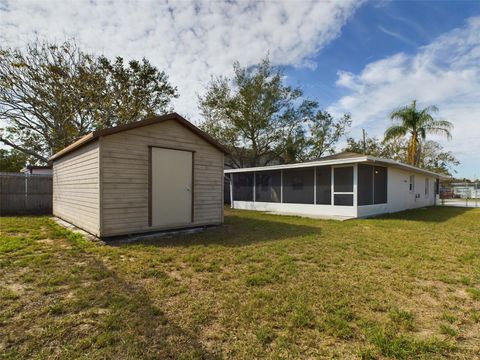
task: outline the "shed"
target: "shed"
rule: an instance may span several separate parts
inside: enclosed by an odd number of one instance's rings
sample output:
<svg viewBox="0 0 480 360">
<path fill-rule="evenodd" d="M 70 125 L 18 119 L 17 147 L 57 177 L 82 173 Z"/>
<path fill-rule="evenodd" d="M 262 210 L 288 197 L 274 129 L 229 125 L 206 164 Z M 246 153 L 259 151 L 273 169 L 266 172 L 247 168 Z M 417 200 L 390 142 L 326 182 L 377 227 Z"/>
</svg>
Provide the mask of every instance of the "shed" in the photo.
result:
<svg viewBox="0 0 480 360">
<path fill-rule="evenodd" d="M 55 154 L 49 159 L 53 166 L 53 214 L 58 217 L 98 237 L 106 237 L 147 232 L 221 224 L 223 220 L 223 165 L 225 148 L 204 132 L 176 113 L 153 117 L 137 122 L 92 132 Z"/>
<path fill-rule="evenodd" d="M 340 218 L 351 218 L 364 217 L 435 205 L 437 200 L 439 179 L 448 178 L 443 175 L 388 159 L 348 152 L 344 152 L 313 161 L 291 164 L 225 170 L 225 174 L 230 177 L 230 188 L 231 204 L 233 208 L 312 216 Z"/>
</svg>

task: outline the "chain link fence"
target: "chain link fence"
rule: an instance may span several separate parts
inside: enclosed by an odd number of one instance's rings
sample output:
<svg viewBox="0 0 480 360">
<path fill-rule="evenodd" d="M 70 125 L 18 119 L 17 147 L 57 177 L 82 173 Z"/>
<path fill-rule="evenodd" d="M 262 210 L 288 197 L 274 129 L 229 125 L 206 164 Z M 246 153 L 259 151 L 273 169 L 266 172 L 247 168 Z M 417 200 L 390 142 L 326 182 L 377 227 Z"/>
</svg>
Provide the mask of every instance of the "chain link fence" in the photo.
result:
<svg viewBox="0 0 480 360">
<path fill-rule="evenodd" d="M 469 182 L 465 181 L 466 182 L 450 182 L 440 183 L 439 198 L 440 199 L 437 205 L 442 206 L 474 207 L 480 207 L 480 181 Z"/>
</svg>

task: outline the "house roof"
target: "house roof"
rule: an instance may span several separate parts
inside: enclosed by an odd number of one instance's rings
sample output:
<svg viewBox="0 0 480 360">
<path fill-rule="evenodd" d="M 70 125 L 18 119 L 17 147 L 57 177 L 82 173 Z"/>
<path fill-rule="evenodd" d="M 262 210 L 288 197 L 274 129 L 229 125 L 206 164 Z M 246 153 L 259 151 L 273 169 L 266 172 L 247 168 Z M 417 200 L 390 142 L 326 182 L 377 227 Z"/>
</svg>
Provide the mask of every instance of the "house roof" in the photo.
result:
<svg viewBox="0 0 480 360">
<path fill-rule="evenodd" d="M 187 128 L 205 140 L 225 154 L 229 154 L 226 148 L 206 133 L 178 114 L 176 113 L 172 113 L 165 115 L 158 115 L 139 121 L 114 127 L 91 132 L 58 152 L 50 157 L 48 161 L 57 160 L 67 154 L 101 137 L 110 135 L 125 131 L 131 130 L 137 128 L 157 124 L 170 120 L 174 120 Z"/>
<path fill-rule="evenodd" d="M 390 159 L 373 157 L 373 156 L 349 152 L 344 152 L 324 157 L 311 161 L 306 162 L 289 164 L 258 167 L 232 169 L 228 169 L 223 172 L 228 173 L 235 173 L 257 171 L 267 171 L 285 169 L 303 168 L 308 167 L 332 165 L 339 165 L 357 163 L 367 163 L 393 167 L 405 170 L 437 177 L 443 179 L 449 179 L 449 177 L 444 175 L 433 172 L 413 166 L 401 163 Z"/>
</svg>

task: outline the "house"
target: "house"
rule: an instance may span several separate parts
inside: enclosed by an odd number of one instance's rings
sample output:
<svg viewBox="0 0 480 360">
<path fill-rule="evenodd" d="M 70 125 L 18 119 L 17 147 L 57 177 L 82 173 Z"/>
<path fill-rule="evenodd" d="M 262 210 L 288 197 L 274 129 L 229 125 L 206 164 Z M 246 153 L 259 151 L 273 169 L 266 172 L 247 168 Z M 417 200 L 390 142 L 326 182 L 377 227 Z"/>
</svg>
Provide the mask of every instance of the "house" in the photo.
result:
<svg viewBox="0 0 480 360">
<path fill-rule="evenodd" d="M 54 155 L 49 160 L 53 165 L 53 214 L 58 217 L 98 237 L 104 237 L 221 224 L 223 220 L 223 163 L 226 150 L 211 137 L 177 114 L 152 117 L 138 122 L 92 132 Z"/>
<path fill-rule="evenodd" d="M 474 183 L 468 183 L 466 182 L 462 183 L 460 182 L 450 183 L 450 188 L 453 189 L 453 197 L 456 198 L 461 198 L 465 199 L 472 198 L 480 198 L 480 184 Z"/>
<path fill-rule="evenodd" d="M 438 191 L 438 182 L 442 175 L 391 160 L 347 152 L 329 156 L 314 161 L 292 164 L 224 170 L 230 178 L 230 188 L 231 204 L 233 208 L 276 212 L 312 216 L 322 216 L 346 218 L 356 218 L 400 211 L 407 209 L 435 205 Z"/>
<path fill-rule="evenodd" d="M 52 175 L 52 167 L 50 166 L 43 166 L 27 165 L 27 166 L 21 169 L 20 172 L 25 174 L 28 175 Z"/>
</svg>

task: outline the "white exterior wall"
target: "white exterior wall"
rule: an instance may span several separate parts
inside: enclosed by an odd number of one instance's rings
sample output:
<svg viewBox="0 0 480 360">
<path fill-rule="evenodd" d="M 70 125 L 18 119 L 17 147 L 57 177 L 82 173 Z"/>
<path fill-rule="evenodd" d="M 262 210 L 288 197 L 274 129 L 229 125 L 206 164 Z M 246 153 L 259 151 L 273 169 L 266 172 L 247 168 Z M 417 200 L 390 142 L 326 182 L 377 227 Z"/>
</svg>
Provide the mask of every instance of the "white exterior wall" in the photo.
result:
<svg viewBox="0 0 480 360">
<path fill-rule="evenodd" d="M 407 171 L 391 167 L 388 167 L 388 174 L 387 203 L 383 204 L 359 206 L 357 211 L 358 217 L 362 217 L 395 212 L 416 208 L 435 205 L 435 177 Z M 409 191 L 410 175 L 414 175 L 414 192 Z M 425 179 L 429 178 L 429 187 L 428 196 L 425 196 Z"/>
<path fill-rule="evenodd" d="M 236 209 L 251 210 L 265 211 L 283 213 L 290 213 L 294 215 L 328 216 L 357 217 L 356 206 L 339 206 L 325 205 L 303 204 L 281 203 L 261 202 L 239 201 L 234 201 L 232 207 Z"/>
</svg>

